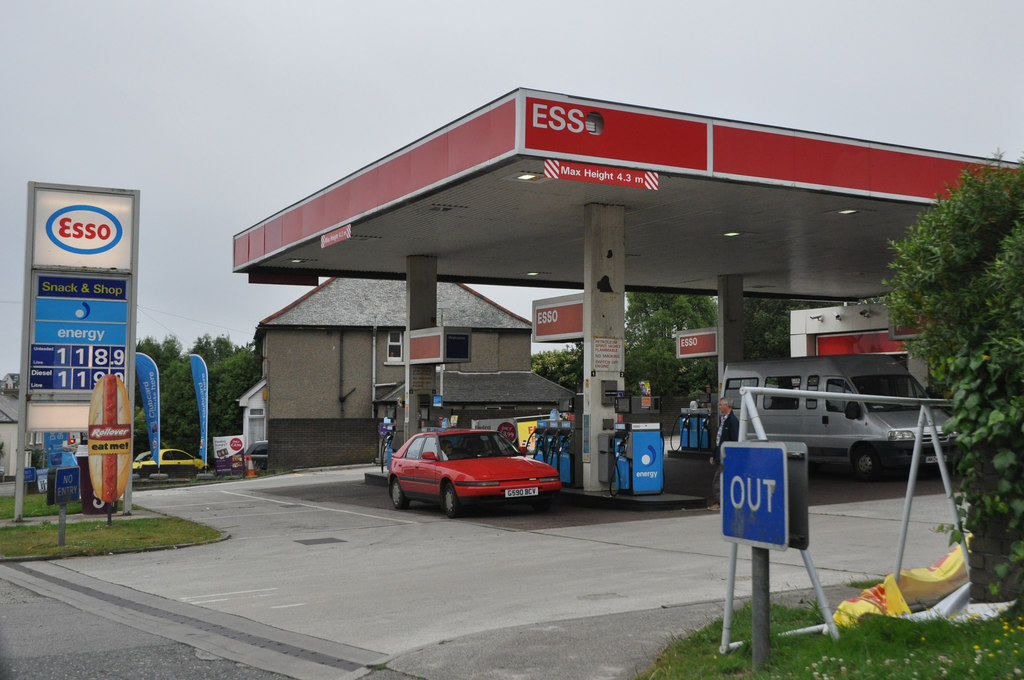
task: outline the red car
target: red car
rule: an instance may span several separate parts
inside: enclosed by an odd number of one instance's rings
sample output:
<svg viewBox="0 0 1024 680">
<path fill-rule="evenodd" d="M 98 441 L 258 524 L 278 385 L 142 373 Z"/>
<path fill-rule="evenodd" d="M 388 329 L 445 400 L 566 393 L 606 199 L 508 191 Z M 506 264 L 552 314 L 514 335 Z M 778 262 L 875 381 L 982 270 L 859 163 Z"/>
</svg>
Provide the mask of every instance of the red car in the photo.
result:
<svg viewBox="0 0 1024 680">
<path fill-rule="evenodd" d="M 420 433 L 409 439 L 391 458 L 388 477 L 389 494 L 396 509 L 406 509 L 411 500 L 439 503 L 448 517 L 457 517 L 465 505 L 481 502 L 527 502 L 537 511 L 546 511 L 561 488 L 559 473 L 555 468 L 540 461 L 524 457 L 514 444 L 497 432 L 485 430 L 446 430 Z"/>
</svg>

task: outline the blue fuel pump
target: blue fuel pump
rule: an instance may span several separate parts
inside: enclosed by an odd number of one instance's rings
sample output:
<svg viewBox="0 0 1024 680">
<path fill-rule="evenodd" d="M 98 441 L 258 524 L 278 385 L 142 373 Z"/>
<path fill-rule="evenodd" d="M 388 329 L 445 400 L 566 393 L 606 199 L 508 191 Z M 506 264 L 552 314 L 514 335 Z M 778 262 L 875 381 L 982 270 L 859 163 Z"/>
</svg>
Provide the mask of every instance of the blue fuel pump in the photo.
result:
<svg viewBox="0 0 1024 680">
<path fill-rule="evenodd" d="M 573 422 L 568 420 L 562 420 L 558 424 L 556 450 L 558 463 L 555 467 L 559 470 L 560 479 L 563 485 L 572 486 L 575 482 L 573 474 L 574 470 L 574 457 L 572 449 L 573 427 Z"/>
<path fill-rule="evenodd" d="M 393 452 L 392 443 L 394 435 L 395 425 L 388 417 L 384 422 L 379 425 L 379 450 L 378 457 L 381 463 L 381 471 L 383 472 L 390 469 L 390 460 Z"/>
<path fill-rule="evenodd" d="M 709 430 L 710 408 L 681 408 L 680 413 L 679 425 L 680 447 L 701 450 L 709 450 L 710 437 Z"/>
<path fill-rule="evenodd" d="M 621 491 L 637 495 L 662 493 L 664 484 L 664 455 L 663 444 L 659 423 L 617 423 L 615 427 L 609 455 L 609 469 L 607 475 L 609 486 L 609 493 L 614 496 Z"/>
</svg>

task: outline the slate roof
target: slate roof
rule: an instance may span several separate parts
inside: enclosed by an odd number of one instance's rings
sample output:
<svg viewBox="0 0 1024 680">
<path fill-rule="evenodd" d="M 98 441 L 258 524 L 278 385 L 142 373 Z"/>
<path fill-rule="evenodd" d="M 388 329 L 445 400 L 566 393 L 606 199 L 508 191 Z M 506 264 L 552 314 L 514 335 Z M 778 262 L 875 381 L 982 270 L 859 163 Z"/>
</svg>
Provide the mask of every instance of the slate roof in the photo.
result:
<svg viewBox="0 0 1024 680">
<path fill-rule="evenodd" d="M 477 372 L 443 371 L 443 396 L 445 404 L 465 404 L 554 403 L 575 397 L 573 392 L 530 371 Z M 379 398 L 377 402 L 390 402 L 404 396 L 404 382 Z"/>
<path fill-rule="evenodd" d="M 18 398 L 7 395 L 0 394 L 0 423 L 17 423 L 19 414 L 19 402 Z"/>
<path fill-rule="evenodd" d="M 406 320 L 406 281 L 331 278 L 290 305 L 261 321 L 260 327 L 292 327 L 305 326 L 328 327 L 391 327 L 404 328 Z M 458 326 L 482 329 L 527 330 L 531 328 L 530 321 L 511 312 L 462 284 L 438 282 L 437 290 L 438 325 Z"/>
</svg>

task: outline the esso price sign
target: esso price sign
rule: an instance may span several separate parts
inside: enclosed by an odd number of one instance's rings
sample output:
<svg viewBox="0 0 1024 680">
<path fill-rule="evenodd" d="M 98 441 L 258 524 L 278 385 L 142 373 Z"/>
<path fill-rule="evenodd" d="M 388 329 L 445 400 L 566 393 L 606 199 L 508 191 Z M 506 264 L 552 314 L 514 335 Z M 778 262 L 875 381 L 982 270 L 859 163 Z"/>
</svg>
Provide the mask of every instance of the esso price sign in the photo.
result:
<svg viewBox="0 0 1024 680">
<path fill-rule="evenodd" d="M 86 205 L 71 205 L 56 211 L 46 220 L 46 236 L 58 247 L 69 252 L 88 255 L 102 253 L 114 248 L 121 240 L 124 231 L 120 222 L 111 212 L 98 207 Z"/>
</svg>

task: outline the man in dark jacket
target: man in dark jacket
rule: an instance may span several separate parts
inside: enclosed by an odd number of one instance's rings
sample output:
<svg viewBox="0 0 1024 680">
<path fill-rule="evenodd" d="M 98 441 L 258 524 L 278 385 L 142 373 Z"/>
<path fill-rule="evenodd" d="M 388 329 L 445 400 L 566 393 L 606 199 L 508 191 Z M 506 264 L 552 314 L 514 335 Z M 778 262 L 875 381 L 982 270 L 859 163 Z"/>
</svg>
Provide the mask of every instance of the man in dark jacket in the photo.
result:
<svg viewBox="0 0 1024 680">
<path fill-rule="evenodd" d="M 738 440 L 739 428 L 738 418 L 733 412 L 729 398 L 724 397 L 719 400 L 720 421 L 716 439 L 716 444 L 714 454 L 710 459 L 710 463 L 716 466 L 712 486 L 712 502 L 708 510 L 720 510 L 722 464 L 721 459 L 722 452 L 721 448 L 723 442 Z"/>
</svg>

